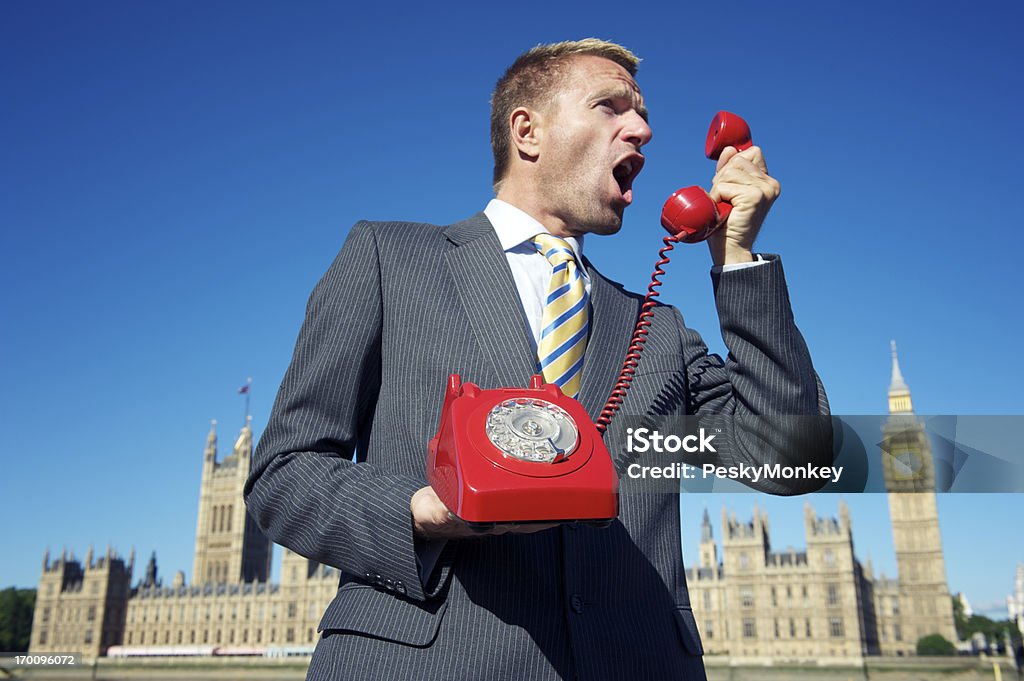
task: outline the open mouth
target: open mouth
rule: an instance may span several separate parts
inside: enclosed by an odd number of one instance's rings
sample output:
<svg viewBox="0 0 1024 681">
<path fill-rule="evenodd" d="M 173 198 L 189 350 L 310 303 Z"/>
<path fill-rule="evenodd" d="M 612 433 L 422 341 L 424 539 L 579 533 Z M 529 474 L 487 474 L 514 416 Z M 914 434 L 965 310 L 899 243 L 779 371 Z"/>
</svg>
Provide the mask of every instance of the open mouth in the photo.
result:
<svg viewBox="0 0 1024 681">
<path fill-rule="evenodd" d="M 612 173 L 615 180 L 618 185 L 621 195 L 628 205 L 632 201 L 632 184 L 634 179 L 638 175 L 644 164 L 644 157 L 639 154 L 630 154 L 615 166 Z"/>
</svg>

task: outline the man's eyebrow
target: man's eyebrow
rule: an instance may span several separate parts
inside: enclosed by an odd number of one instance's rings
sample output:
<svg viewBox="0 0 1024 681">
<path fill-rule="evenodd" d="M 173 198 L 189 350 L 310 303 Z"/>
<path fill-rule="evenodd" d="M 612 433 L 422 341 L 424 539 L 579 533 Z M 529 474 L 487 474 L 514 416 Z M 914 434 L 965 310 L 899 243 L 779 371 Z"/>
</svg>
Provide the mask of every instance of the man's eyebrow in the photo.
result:
<svg viewBox="0 0 1024 681">
<path fill-rule="evenodd" d="M 594 99 L 602 99 L 611 97 L 633 101 L 636 110 L 641 117 L 646 121 L 648 120 L 648 109 L 643 105 L 640 93 L 624 85 L 611 87 L 597 91 L 593 96 Z"/>
</svg>

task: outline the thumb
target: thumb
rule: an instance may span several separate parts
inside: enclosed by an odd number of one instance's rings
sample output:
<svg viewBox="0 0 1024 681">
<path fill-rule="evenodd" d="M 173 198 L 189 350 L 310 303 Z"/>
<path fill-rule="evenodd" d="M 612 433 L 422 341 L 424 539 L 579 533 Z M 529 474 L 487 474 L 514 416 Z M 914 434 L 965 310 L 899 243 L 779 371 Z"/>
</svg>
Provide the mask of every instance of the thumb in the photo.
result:
<svg viewBox="0 0 1024 681">
<path fill-rule="evenodd" d="M 728 161 L 739 153 L 735 147 L 731 146 L 727 146 L 722 152 L 717 162 L 716 169 L 716 173 L 721 170 Z"/>
</svg>

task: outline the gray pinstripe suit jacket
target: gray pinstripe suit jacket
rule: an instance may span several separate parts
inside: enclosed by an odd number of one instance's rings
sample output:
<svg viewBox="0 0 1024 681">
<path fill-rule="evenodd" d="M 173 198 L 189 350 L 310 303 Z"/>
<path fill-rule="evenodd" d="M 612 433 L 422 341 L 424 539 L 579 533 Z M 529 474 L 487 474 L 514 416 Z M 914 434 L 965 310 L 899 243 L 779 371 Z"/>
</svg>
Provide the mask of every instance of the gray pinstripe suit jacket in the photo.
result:
<svg viewBox="0 0 1024 681">
<path fill-rule="evenodd" d="M 296 348 L 256 454 L 246 489 L 248 509 L 271 540 L 344 572 L 339 591 L 321 621 L 321 637 L 308 672 L 309 679 L 703 679 L 702 647 L 689 603 L 681 559 L 678 497 L 670 494 L 622 494 L 619 519 L 606 529 L 566 526 L 531 535 L 505 535 L 448 542 L 427 584 L 420 583 L 409 508 L 410 497 L 425 484 L 426 441 L 436 432 L 446 377 L 454 371 L 483 387 L 525 386 L 537 363 L 507 262 L 490 223 L 482 214 L 445 228 L 411 223 L 358 223 L 337 258 L 311 295 Z M 623 410 L 625 414 L 738 412 L 811 414 L 828 411 L 806 347 L 793 322 L 780 262 L 715 276 L 716 299 L 730 359 L 709 355 L 699 335 L 685 326 L 675 307 L 657 307 L 649 341 Z M 640 299 L 589 268 L 592 279 L 592 329 L 584 366 L 580 402 L 595 418 L 615 383 L 639 310 Z M 605 442 L 622 441 L 614 421 Z"/>
</svg>

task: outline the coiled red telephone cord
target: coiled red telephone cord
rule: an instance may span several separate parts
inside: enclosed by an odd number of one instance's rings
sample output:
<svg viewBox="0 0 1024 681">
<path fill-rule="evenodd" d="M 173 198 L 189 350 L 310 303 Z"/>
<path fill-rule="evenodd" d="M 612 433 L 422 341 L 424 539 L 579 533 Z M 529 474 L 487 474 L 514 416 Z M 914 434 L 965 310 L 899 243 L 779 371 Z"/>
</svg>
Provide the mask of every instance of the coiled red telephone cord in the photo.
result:
<svg viewBox="0 0 1024 681">
<path fill-rule="evenodd" d="M 680 235 L 670 235 L 663 238 L 664 245 L 659 252 L 659 259 L 656 264 L 627 353 L 620 375 L 606 404 L 595 423 L 598 433 L 604 434 L 611 420 L 622 404 L 626 393 L 633 379 L 640 355 L 646 342 L 656 300 L 660 293 L 656 289 L 664 284 L 660 279 L 666 272 L 661 268 L 671 260 L 668 254 L 680 240 Z"/>
</svg>

